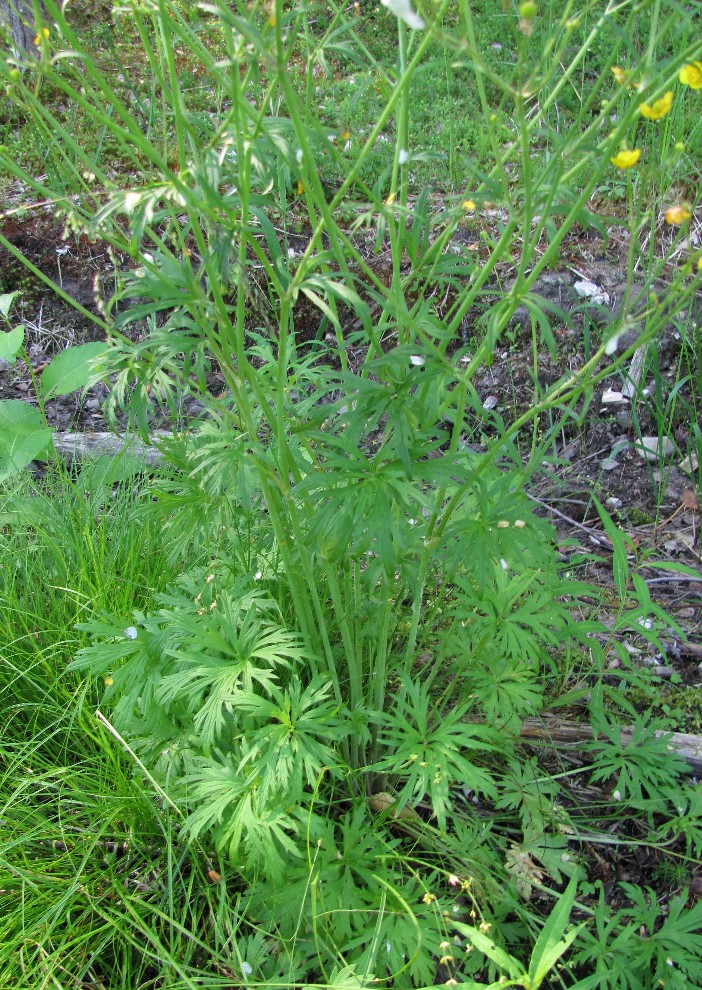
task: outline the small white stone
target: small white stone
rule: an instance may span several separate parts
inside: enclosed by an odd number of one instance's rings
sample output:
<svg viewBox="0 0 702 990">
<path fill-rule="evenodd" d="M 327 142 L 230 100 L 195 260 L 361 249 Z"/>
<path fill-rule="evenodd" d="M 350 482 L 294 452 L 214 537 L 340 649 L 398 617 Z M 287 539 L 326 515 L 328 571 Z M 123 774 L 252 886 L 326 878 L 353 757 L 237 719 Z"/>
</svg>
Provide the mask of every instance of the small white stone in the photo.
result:
<svg viewBox="0 0 702 990">
<path fill-rule="evenodd" d="M 628 402 L 628 398 L 620 391 L 618 391 L 608 388 L 603 393 L 601 402 L 604 404 L 616 404 Z"/>
<path fill-rule="evenodd" d="M 574 283 L 574 288 L 576 293 L 579 297 L 589 299 L 594 303 L 604 305 L 608 305 L 610 301 L 609 295 L 594 283 L 586 279 L 582 279 Z"/>
<path fill-rule="evenodd" d="M 641 438 L 639 442 L 635 445 L 640 456 L 650 462 L 654 462 L 663 457 L 668 457 L 675 453 L 675 447 L 672 441 L 666 436 L 660 437 L 648 436 Z"/>
</svg>

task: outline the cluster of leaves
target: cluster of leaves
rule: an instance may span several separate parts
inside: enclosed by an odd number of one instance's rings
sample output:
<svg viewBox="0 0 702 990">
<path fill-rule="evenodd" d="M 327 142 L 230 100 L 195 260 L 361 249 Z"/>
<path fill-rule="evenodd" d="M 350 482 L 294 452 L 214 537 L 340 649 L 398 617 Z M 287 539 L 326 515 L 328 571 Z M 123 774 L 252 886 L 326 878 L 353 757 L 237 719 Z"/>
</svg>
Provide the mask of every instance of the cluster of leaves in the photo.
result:
<svg viewBox="0 0 702 990">
<path fill-rule="evenodd" d="M 550 97 L 532 119 L 523 103 L 530 84 L 526 30 L 514 80 L 500 87 L 520 120 L 519 133 L 488 175 L 473 169 L 477 201 L 500 199 L 506 211 L 484 267 L 446 247 L 474 200 L 450 205 L 440 225 L 427 192 L 410 204 L 406 147 L 412 78 L 430 41 L 399 28 L 397 77 L 365 147 L 350 165 L 328 140 L 328 129 L 291 85 L 287 61 L 306 25 L 304 8 L 212 4 L 227 57 L 216 59 L 186 16 L 164 0 L 127 4 L 165 103 L 163 147 L 108 84 L 53 0 L 46 0 L 63 55 L 54 57 L 51 30 L 39 32 L 37 64 L 4 67 L 5 78 L 40 134 L 56 131 L 65 144 L 52 160 L 55 195 L 70 224 L 99 235 L 136 264 L 120 276 L 108 344 L 57 357 L 37 388 L 40 399 L 81 384 L 88 377 L 111 377 L 111 403 L 147 434 L 152 397 L 174 407 L 186 392 L 199 394 L 208 412 L 184 437 L 163 446 L 173 473 L 153 486 L 141 514 L 162 522 L 173 581 L 146 606 L 128 614 L 105 609 L 78 628 L 92 637 L 70 666 L 103 681 L 112 727 L 167 802 L 183 811 L 185 837 L 216 850 L 230 871 L 240 911 L 241 972 L 256 983 L 318 981 L 351 988 L 384 979 L 405 988 L 431 984 L 440 966 L 470 986 L 493 978 L 534 989 L 572 946 L 590 966 L 588 931 L 605 954 L 614 942 L 634 974 L 646 957 L 628 935 L 630 914 L 602 910 L 588 928 L 568 928 L 581 879 L 578 804 L 521 754 L 517 741 L 523 717 L 544 712 L 562 672 L 579 659 L 599 738 L 591 747 L 594 781 L 614 777 L 623 815 L 645 814 L 653 838 L 660 829 L 699 854 L 694 799 L 651 723 L 623 747 L 620 731 L 606 719 L 600 683 L 607 650 L 591 633 L 605 630 L 572 614 L 595 591 L 562 572 L 553 531 L 523 494 L 526 479 L 561 423 L 533 444 L 526 468 L 518 443 L 520 427 L 557 408 L 576 423 L 626 320 L 626 311 L 586 367 L 558 382 L 511 428 L 483 408 L 472 383 L 522 303 L 546 346 L 556 347 L 551 317 L 530 289 L 574 223 L 592 224 L 586 203 L 635 110 L 628 111 L 607 140 L 600 133 L 620 94 L 537 173 L 529 152 L 549 119 Z M 42 102 L 32 74 L 56 86 L 132 153 L 138 181 L 121 190 Z M 513 288 L 490 307 L 479 342 L 457 347 L 457 331 L 520 231 L 523 245 Z M 392 257 L 388 286 L 338 219 L 336 211 L 350 187 L 365 198 L 365 216 Z M 656 611 L 609 521 L 615 551 L 615 582 L 623 606 L 616 632 Z M 4 477 L 43 452 L 49 437 L 32 410 L 16 430 L 5 416 Z M 209 121 L 194 113 L 176 70 L 175 44 L 184 46 L 214 84 L 218 110 Z M 365 187 L 361 168 L 382 128 L 395 119 L 398 140 L 384 186 Z M 284 220 L 295 175 L 311 238 L 302 253 L 287 249 Z M 682 270 L 666 303 L 651 303 L 646 332 L 650 338 L 691 291 Z M 545 925 L 529 906 L 533 890 L 571 881 Z M 344 182 L 329 204 L 317 165 L 320 154 L 346 165 Z M 296 329 L 295 304 L 303 297 L 320 311 L 318 340 Z M 431 28 L 450 52 L 470 47 L 471 15 L 465 10 L 465 38 L 442 35 L 443 0 Z M 565 16 L 546 55 L 554 75 L 572 30 Z M 698 920 L 680 904 L 661 945 Z M 519 153 L 524 167 L 519 189 L 506 180 L 505 161 Z M 208 370 L 216 366 L 227 387 L 217 400 L 206 392 Z M 9 358 L 21 352 L 22 334 L 15 328 L 2 341 Z M 322 44 L 331 43 L 343 12 L 336 10 Z M 544 230 L 553 236 L 545 254 L 534 260 Z M 693 946 L 683 968 L 693 974 L 700 953 Z M 453 300 L 441 311 L 434 296 L 440 286 Z M 580 147 L 590 149 L 580 165 L 566 169 Z M 473 44 L 477 86 L 485 66 Z M 16 162 L 12 173 L 40 188 Z"/>
</svg>

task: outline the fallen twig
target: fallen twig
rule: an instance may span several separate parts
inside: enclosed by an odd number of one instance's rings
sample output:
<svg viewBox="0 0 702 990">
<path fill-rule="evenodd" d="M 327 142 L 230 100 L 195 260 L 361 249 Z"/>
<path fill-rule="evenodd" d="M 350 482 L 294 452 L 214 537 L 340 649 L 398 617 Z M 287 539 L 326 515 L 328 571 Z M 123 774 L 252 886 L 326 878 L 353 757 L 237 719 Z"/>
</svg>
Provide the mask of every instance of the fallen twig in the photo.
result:
<svg viewBox="0 0 702 990">
<path fill-rule="evenodd" d="M 80 433 L 61 432 L 52 434 L 54 449 L 61 455 L 71 460 L 80 461 L 85 458 L 93 458 L 105 455 L 116 457 L 125 453 L 141 458 L 148 468 L 163 461 L 163 455 L 156 447 L 146 443 L 136 437 L 106 432 Z M 155 431 L 152 435 L 156 440 L 169 438 L 174 435 L 168 431 Z"/>
<path fill-rule="evenodd" d="M 520 737 L 524 740 L 543 741 L 552 744 L 570 744 L 596 739 L 596 734 L 591 726 L 575 722 L 567 722 L 554 719 L 541 720 L 535 719 L 526 719 L 520 728 Z M 654 735 L 667 737 L 668 750 L 684 760 L 693 772 L 702 774 L 702 736 L 698 735 L 657 730 Z M 634 731 L 632 727 L 623 726 L 621 730 L 622 743 L 626 746 L 630 743 Z"/>
</svg>

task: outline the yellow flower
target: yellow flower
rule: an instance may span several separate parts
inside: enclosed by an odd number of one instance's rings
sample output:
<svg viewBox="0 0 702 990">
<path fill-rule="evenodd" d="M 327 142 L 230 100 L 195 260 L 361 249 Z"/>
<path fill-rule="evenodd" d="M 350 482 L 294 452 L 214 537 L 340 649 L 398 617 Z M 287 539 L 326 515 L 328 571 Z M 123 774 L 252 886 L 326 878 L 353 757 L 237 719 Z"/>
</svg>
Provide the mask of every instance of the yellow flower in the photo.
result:
<svg viewBox="0 0 702 990">
<path fill-rule="evenodd" d="M 699 271 L 702 272 L 702 257 L 701 255 L 698 261 L 698 266 L 697 266 Z"/>
<path fill-rule="evenodd" d="M 698 89 L 702 88 L 702 62 L 698 61 L 685 65 L 680 71 L 678 79 L 681 83 L 688 86 L 693 89 Z"/>
<path fill-rule="evenodd" d="M 625 84 L 626 78 L 626 72 L 620 67 L 615 66 L 610 69 L 616 81 L 621 85 Z"/>
<path fill-rule="evenodd" d="M 676 205 L 668 208 L 665 214 L 666 223 L 670 225 L 680 225 L 690 218 L 692 214 L 684 205 Z"/>
<path fill-rule="evenodd" d="M 304 190 L 304 184 L 302 180 L 299 180 L 296 187 L 297 194 L 301 196 L 303 194 Z"/>
<path fill-rule="evenodd" d="M 475 211 L 476 207 L 475 202 L 470 199 L 466 199 L 462 204 L 463 210 L 467 212 L 471 212 Z"/>
<path fill-rule="evenodd" d="M 50 34 L 49 28 L 45 27 L 41 27 L 38 32 L 34 39 L 34 45 L 38 47 L 42 44 L 42 41 L 47 40 Z"/>
<path fill-rule="evenodd" d="M 396 194 L 393 192 L 386 198 L 385 205 L 389 206 L 393 204 L 395 202 L 396 198 Z"/>
<path fill-rule="evenodd" d="M 641 153 L 641 149 L 635 149 L 633 150 L 624 150 L 620 152 L 615 156 L 610 158 L 610 162 L 617 168 L 623 170 L 628 169 L 636 165 L 639 160 Z"/>
<path fill-rule="evenodd" d="M 664 96 L 655 101 L 652 105 L 646 103 L 642 103 L 639 108 L 641 115 L 647 119 L 654 121 L 660 119 L 668 113 L 672 107 L 673 91 L 667 91 Z"/>
<path fill-rule="evenodd" d="M 351 132 L 347 129 L 345 129 L 342 133 L 342 138 L 345 142 L 346 141 L 350 140 L 351 136 Z"/>
</svg>

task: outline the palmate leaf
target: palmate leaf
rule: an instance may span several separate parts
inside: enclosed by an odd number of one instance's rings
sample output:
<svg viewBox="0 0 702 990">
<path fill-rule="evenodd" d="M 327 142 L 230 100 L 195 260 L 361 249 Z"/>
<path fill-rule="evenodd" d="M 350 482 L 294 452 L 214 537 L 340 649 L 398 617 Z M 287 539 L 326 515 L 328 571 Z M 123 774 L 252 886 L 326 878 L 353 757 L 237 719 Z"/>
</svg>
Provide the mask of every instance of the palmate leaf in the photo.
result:
<svg viewBox="0 0 702 990">
<path fill-rule="evenodd" d="M 489 723 L 507 723 L 514 715 L 518 717 L 537 712 L 542 705 L 544 685 L 529 660 L 523 665 L 516 661 L 495 657 L 492 647 L 488 642 L 481 650 L 479 655 L 471 658 L 458 654 L 459 658 L 453 667 L 462 679 L 461 697 L 474 696 Z"/>
<path fill-rule="evenodd" d="M 660 727 L 650 716 L 650 712 L 640 716 L 634 727 L 630 737 L 623 739 L 620 726 L 598 707 L 594 707 L 590 717 L 596 738 L 592 741 L 582 747 L 593 755 L 592 777 L 595 781 L 616 777 L 616 787 L 620 799 L 639 801 L 646 796 L 655 800 L 661 788 L 674 786 L 681 779 L 687 767 L 681 757 L 669 748 L 666 736 L 658 734 Z"/>
<path fill-rule="evenodd" d="M 329 681 L 320 677 L 303 689 L 299 680 L 293 681 L 285 691 L 272 685 L 269 699 L 250 692 L 241 692 L 236 699 L 236 712 L 251 716 L 256 728 L 247 727 L 241 746 L 244 753 L 239 768 L 256 767 L 259 773 L 261 794 L 265 800 L 275 794 L 285 799 L 286 804 L 299 800 L 304 787 L 315 788 L 322 772 L 326 767 L 333 775 L 339 762 L 338 754 L 331 744 L 348 736 L 348 720 L 338 716 L 339 705 L 331 698 L 333 688 Z"/>
<path fill-rule="evenodd" d="M 665 798 L 668 808 L 674 811 L 668 820 L 656 825 L 656 836 L 680 836 L 684 838 L 686 845 L 686 855 L 699 858 L 702 853 L 702 792 L 698 786 L 680 784 L 674 788 L 663 788 L 661 797 Z"/>
<path fill-rule="evenodd" d="M 471 459 L 466 463 L 465 493 L 446 526 L 443 535 L 441 550 L 445 557 L 449 574 L 465 574 L 481 587 L 491 578 L 494 564 L 502 560 L 521 571 L 528 567 L 551 569 L 553 564 L 553 547 L 555 532 L 549 523 L 533 514 L 530 504 L 522 492 L 515 489 L 515 478 L 512 472 L 502 472 L 492 468 L 485 472 L 481 471 L 479 462 Z"/>
<path fill-rule="evenodd" d="M 188 776 L 185 782 L 190 800 L 197 805 L 186 821 L 185 830 L 194 838 L 210 830 L 219 849 L 227 853 L 233 865 L 246 870 L 263 867 L 269 880 L 274 883 L 284 877 L 290 864 L 303 856 L 303 850 L 296 840 L 301 824 L 278 803 L 269 805 L 261 798 L 255 769 L 244 774 L 235 769 L 232 755 L 218 754 L 214 765 L 202 766 Z"/>
<path fill-rule="evenodd" d="M 323 939 L 333 945 L 344 960 L 386 979 L 401 972 L 411 974 L 411 982 L 397 985 L 430 986 L 436 971 L 436 917 L 433 906 L 421 902 L 427 886 L 434 878 L 399 872 L 397 851 L 402 841 L 390 830 L 386 831 L 373 821 L 367 803 L 361 802 L 340 817 L 322 818 L 310 811 L 305 816 L 305 858 L 289 864 L 285 884 L 274 887 L 262 875 L 250 889 L 249 910 L 267 930 L 276 932 L 283 941 L 301 937 L 299 907 L 314 889 L 313 921 L 316 943 Z M 379 911 L 378 891 L 386 893 Z"/>
<path fill-rule="evenodd" d="M 270 618 L 275 612 L 275 605 L 257 590 L 248 591 L 235 582 L 231 591 L 221 590 L 220 580 L 208 581 L 203 573 L 184 577 L 183 588 L 158 596 L 163 607 L 153 614 L 134 613 L 133 623 L 114 616 L 80 625 L 95 637 L 92 645 L 80 651 L 70 668 L 109 677 L 106 700 L 116 700 L 115 716 L 121 731 L 144 731 L 149 718 L 167 719 L 200 732 L 200 744 L 209 752 L 232 717 L 238 692 L 272 691 L 280 671 L 304 659 L 305 652 L 298 636 Z M 158 751 L 160 735 L 154 724 L 153 751 Z"/>
<path fill-rule="evenodd" d="M 186 827 L 189 834 L 195 840 L 202 834 L 220 825 L 223 820 L 228 817 L 247 790 L 246 778 L 240 776 L 230 760 L 222 760 L 216 766 L 204 767 L 189 775 L 184 782 L 192 802 L 200 805 L 189 816 Z"/>
<path fill-rule="evenodd" d="M 331 928 L 335 941 L 354 938 L 361 931 L 367 931 L 369 914 L 377 904 L 374 888 L 378 886 L 378 876 L 391 878 L 390 859 L 398 840 L 388 840 L 381 831 L 372 827 L 367 807 L 363 802 L 337 820 L 308 811 L 305 841 L 307 845 L 305 860 L 291 863 L 284 888 L 274 888 L 262 877 L 251 888 L 251 908 L 264 926 L 277 931 L 284 940 L 294 938 L 299 925 L 299 906 L 308 896 L 311 874 L 315 884 L 318 925 Z M 311 873 L 309 859 L 311 855 L 314 861 Z"/>
<path fill-rule="evenodd" d="M 398 810 L 412 801 L 417 802 L 428 794 L 440 829 L 445 830 L 450 806 L 450 788 L 457 784 L 493 798 L 497 796 L 495 785 L 489 772 L 471 759 L 469 754 L 481 754 L 505 746 L 497 731 L 486 725 L 469 723 L 464 720 L 469 706 L 457 706 L 449 711 L 436 711 L 426 685 L 413 683 L 408 677 L 402 677 L 402 690 L 396 692 L 393 707 L 387 714 L 379 735 L 379 741 L 386 753 L 371 769 L 393 774 L 403 785 L 396 802 Z"/>
<path fill-rule="evenodd" d="M 147 741 L 150 749 L 157 752 L 162 744 L 162 737 L 159 728 L 166 714 L 154 695 L 161 682 L 164 630 L 154 618 L 135 611 L 133 627 L 113 616 L 105 616 L 101 619 L 78 624 L 76 628 L 89 632 L 94 642 L 79 651 L 69 666 L 68 670 L 86 670 L 95 676 L 105 676 L 106 689 L 103 700 L 107 704 L 114 703 L 113 722 L 120 732 L 137 734 L 146 737 L 150 734 L 152 738 Z M 167 734 L 172 735 L 172 725 Z"/>
<path fill-rule="evenodd" d="M 455 580 L 457 591 L 450 613 L 454 620 L 450 635 L 457 673 L 461 673 L 474 656 L 479 665 L 487 663 L 490 669 L 470 668 L 469 679 L 475 672 L 489 692 L 489 681 L 497 682 L 502 675 L 520 681 L 528 672 L 536 673 L 546 665 L 552 666 L 551 655 L 554 649 L 589 643 L 592 633 L 600 631 L 602 627 L 596 622 L 571 622 L 572 602 L 590 591 L 580 583 L 568 580 L 552 567 L 535 568 L 527 563 L 522 572 L 519 563 L 513 569 L 504 562 L 482 560 L 481 569 L 485 576 L 484 584 L 458 575 Z"/>
<path fill-rule="evenodd" d="M 432 504 L 430 495 L 414 482 L 407 479 L 403 466 L 397 460 L 384 462 L 381 457 L 371 458 L 347 445 L 347 438 L 337 441 L 341 454 L 334 453 L 321 470 L 311 472 L 296 486 L 295 493 L 308 500 L 311 509 L 309 524 L 310 544 L 316 547 L 323 560 L 334 561 L 369 552 L 377 556 L 384 568 L 394 573 L 398 560 L 421 552 L 424 528 L 423 510 L 428 510 Z"/>
<path fill-rule="evenodd" d="M 183 668 L 174 674 L 164 677 L 158 688 L 158 701 L 165 705 L 181 702 L 186 706 L 205 751 L 210 751 L 224 729 L 229 723 L 236 708 L 241 684 L 244 679 L 250 684 L 255 681 L 266 691 L 270 691 L 274 685 L 277 675 L 268 668 L 259 668 L 247 663 L 233 663 L 229 658 L 212 658 L 208 664 L 200 664 L 194 667 L 189 666 L 190 656 L 185 652 L 180 652 L 174 657 L 183 661 Z"/>
<path fill-rule="evenodd" d="M 211 607 L 191 607 L 191 614 L 185 614 L 181 608 L 170 617 L 170 628 L 174 643 L 165 653 L 173 662 L 173 669 L 163 677 L 158 689 L 158 702 L 166 706 L 177 701 L 187 707 L 206 750 L 210 750 L 236 710 L 240 698 L 252 693 L 256 687 L 271 695 L 278 678 L 278 671 L 304 659 L 305 653 L 299 637 L 283 627 L 261 618 L 257 604 L 233 600 L 226 592 L 211 602 Z"/>
<path fill-rule="evenodd" d="M 600 899 L 595 909 L 594 927 L 582 930 L 581 947 L 574 957 L 573 963 L 591 965 L 603 980 L 603 985 L 631 990 L 648 990 L 653 986 L 663 986 L 681 990 L 702 985 L 702 901 L 687 910 L 688 891 L 684 890 L 661 905 L 655 891 L 629 883 L 622 883 L 618 886 L 628 905 L 613 913 L 605 902 L 605 891 L 600 889 Z M 610 982 L 604 983 L 605 976 Z"/>
</svg>

